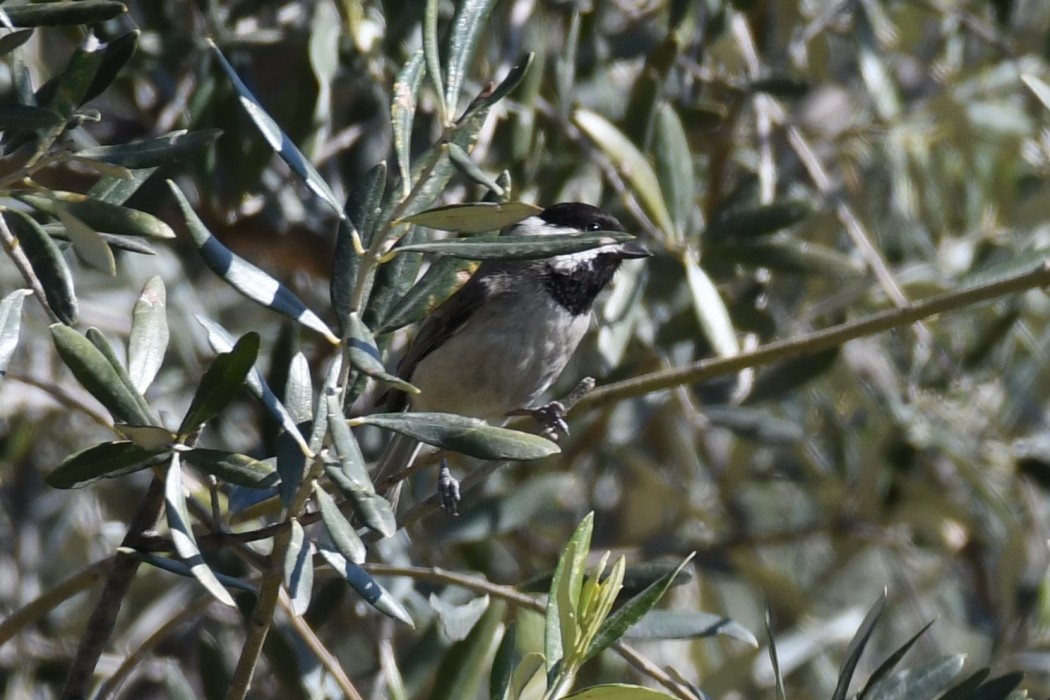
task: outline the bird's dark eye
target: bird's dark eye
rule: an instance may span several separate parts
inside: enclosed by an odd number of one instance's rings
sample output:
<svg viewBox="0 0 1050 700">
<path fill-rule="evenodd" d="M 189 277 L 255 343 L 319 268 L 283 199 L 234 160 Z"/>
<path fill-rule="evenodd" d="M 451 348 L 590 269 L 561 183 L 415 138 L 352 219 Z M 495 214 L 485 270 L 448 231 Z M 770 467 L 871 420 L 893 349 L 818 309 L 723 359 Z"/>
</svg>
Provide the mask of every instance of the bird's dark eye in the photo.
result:
<svg viewBox="0 0 1050 700">
<path fill-rule="evenodd" d="M 592 222 L 587 225 L 587 230 L 592 231 L 598 231 L 602 230 L 601 224 L 597 222 Z"/>
</svg>

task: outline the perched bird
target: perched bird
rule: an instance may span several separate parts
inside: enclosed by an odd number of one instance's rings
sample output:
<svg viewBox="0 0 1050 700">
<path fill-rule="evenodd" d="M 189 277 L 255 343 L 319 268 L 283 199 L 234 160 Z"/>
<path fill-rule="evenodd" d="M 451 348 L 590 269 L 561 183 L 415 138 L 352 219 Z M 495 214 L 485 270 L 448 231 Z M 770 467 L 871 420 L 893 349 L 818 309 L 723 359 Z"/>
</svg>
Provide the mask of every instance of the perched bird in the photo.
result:
<svg viewBox="0 0 1050 700">
<path fill-rule="evenodd" d="M 636 242 L 616 243 L 586 251 L 529 261 L 485 261 L 466 284 L 426 317 L 398 367 L 398 375 L 420 389 L 422 393 L 409 397 L 404 392 L 390 392 L 387 409 L 444 412 L 479 418 L 500 424 L 515 410 L 530 408 L 560 375 L 589 327 L 592 305 L 624 259 L 646 257 L 652 253 Z M 506 232 L 510 235 L 536 235 L 625 230 L 614 216 L 586 203 L 558 203 L 515 224 Z M 375 478 L 407 468 L 416 459 L 421 445 L 410 438 L 396 434 L 380 459 Z M 443 462 L 438 480 L 444 510 L 456 512 L 459 499 L 458 485 Z M 396 506 L 400 482 L 389 495 Z"/>
</svg>

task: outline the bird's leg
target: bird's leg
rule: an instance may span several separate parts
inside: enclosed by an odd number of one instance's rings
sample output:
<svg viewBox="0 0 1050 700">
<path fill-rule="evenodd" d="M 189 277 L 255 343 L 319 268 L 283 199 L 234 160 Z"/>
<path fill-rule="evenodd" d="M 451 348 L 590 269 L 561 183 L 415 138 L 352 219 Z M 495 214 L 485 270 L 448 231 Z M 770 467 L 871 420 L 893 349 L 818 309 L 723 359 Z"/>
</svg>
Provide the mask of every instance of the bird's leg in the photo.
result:
<svg viewBox="0 0 1050 700">
<path fill-rule="evenodd" d="M 442 509 L 449 514 L 459 516 L 458 506 L 461 501 L 460 485 L 458 480 L 453 477 L 450 470 L 446 459 L 442 457 L 437 481 L 438 489 L 438 493 L 441 501 Z"/>
<path fill-rule="evenodd" d="M 562 401 L 553 401 L 543 406 L 532 408 L 525 408 L 512 411 L 508 415 L 514 416 L 519 415 L 532 416 L 541 426 L 541 435 L 556 442 L 560 435 L 569 436 L 569 428 L 565 418 L 568 413 L 583 396 L 595 387 L 595 379 L 586 376 Z"/>
</svg>

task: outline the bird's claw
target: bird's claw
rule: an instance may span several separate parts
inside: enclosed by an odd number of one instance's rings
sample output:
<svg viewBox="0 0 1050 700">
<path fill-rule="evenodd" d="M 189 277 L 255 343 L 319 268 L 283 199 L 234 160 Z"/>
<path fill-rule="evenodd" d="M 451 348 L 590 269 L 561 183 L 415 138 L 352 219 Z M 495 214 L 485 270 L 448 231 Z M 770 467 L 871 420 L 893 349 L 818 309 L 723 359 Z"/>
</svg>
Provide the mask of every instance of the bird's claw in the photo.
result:
<svg viewBox="0 0 1050 700">
<path fill-rule="evenodd" d="M 446 462 L 443 459 L 438 474 L 438 492 L 441 502 L 442 509 L 446 512 L 452 515 L 459 516 L 459 511 L 458 506 L 461 501 L 460 485 L 458 480 L 453 477 L 449 468 Z"/>
<path fill-rule="evenodd" d="M 559 401 L 553 401 L 545 405 L 530 409 L 521 409 L 513 412 L 512 415 L 529 415 L 541 425 L 541 435 L 556 442 L 562 436 L 569 436 L 569 427 L 565 419 L 567 412 L 565 405 Z"/>
</svg>

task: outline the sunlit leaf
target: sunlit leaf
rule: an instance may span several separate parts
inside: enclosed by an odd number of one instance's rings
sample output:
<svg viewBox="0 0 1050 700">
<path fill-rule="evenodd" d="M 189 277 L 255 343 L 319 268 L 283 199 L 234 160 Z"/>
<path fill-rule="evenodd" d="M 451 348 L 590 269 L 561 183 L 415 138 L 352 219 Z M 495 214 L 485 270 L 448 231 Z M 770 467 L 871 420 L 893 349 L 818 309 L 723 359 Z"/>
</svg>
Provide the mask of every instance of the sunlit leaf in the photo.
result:
<svg viewBox="0 0 1050 700">
<path fill-rule="evenodd" d="M 381 353 L 371 332 L 360 319 L 356 313 L 351 313 L 349 319 L 349 333 L 347 338 L 349 359 L 354 368 L 369 376 L 389 384 L 399 390 L 418 395 L 419 389 L 400 378 L 387 372 L 381 360 Z"/>
<path fill-rule="evenodd" d="M 505 459 L 522 460 L 539 459 L 560 452 L 558 445 L 540 436 L 490 425 L 481 420 L 452 414 L 417 412 L 390 414 L 374 414 L 353 419 L 352 423 L 356 425 L 367 424 L 394 431 L 425 443 L 444 449 L 487 460 Z"/>
<path fill-rule="evenodd" d="M 339 553 L 323 547 L 318 547 L 318 552 L 332 568 L 338 572 L 363 599 L 382 613 L 409 626 L 414 628 L 414 624 L 409 614 L 374 578 L 358 565 L 346 559 Z"/>
<path fill-rule="evenodd" d="M 691 152 L 682 122 L 673 107 L 667 103 L 662 103 L 656 113 L 653 143 L 653 152 L 655 159 L 657 176 L 664 199 L 674 225 L 678 241 L 688 232 L 697 193 Z"/>
<path fill-rule="evenodd" d="M 448 114 L 455 113 L 461 87 L 475 52 L 478 43 L 484 31 L 485 24 L 496 0 L 465 0 L 459 4 L 457 12 L 449 31 L 450 44 L 448 54 L 445 98 Z"/>
<path fill-rule="evenodd" d="M 72 214 L 65 205 L 59 202 L 53 202 L 53 213 L 60 221 L 69 240 L 78 256 L 89 266 L 105 274 L 114 275 L 116 270 L 114 257 L 111 250 L 99 234 L 90 226 Z"/>
<path fill-rule="evenodd" d="M 174 238 L 175 234 L 167 223 L 152 215 L 142 211 L 121 206 L 80 194 L 61 191 L 50 191 L 48 196 L 24 193 L 18 193 L 17 197 L 37 210 L 57 218 L 62 206 L 72 215 L 94 229 L 111 233 L 133 236 L 143 236 L 166 239 Z"/>
<path fill-rule="evenodd" d="M 415 52 L 402 69 L 394 84 L 391 109 L 395 151 L 401 180 L 402 193 L 407 193 L 411 187 L 411 135 L 420 87 L 422 83 L 424 62 L 424 51 L 420 50 Z M 428 18 L 431 3 L 428 1 Z"/>
<path fill-rule="evenodd" d="M 132 323 L 128 344 L 128 371 L 136 390 L 144 393 L 151 383 L 162 365 L 169 338 L 169 332 L 166 314 L 166 289 L 160 276 L 152 276 L 145 284 L 133 310 Z"/>
<path fill-rule="evenodd" d="M 692 254 L 684 253 L 681 258 L 688 286 L 693 302 L 693 308 L 702 329 L 719 356 L 724 357 L 734 356 L 740 352 L 734 328 L 725 304 L 710 278 L 699 265 Z"/>
<path fill-rule="evenodd" d="M 313 577 L 313 568 L 311 560 L 311 546 L 300 523 L 296 519 L 292 519 L 290 539 L 284 562 L 284 581 L 291 600 L 291 609 L 297 615 L 302 616 L 308 609 L 312 593 Z"/>
<path fill-rule="evenodd" d="M 675 697 L 666 693 L 640 686 L 625 684 L 601 684 L 573 693 L 564 696 L 565 700 L 668 700 Z"/>
<path fill-rule="evenodd" d="M 500 230 L 529 216 L 541 213 L 543 208 L 525 202 L 514 201 L 498 203 L 478 202 L 474 203 L 446 205 L 415 214 L 400 221 L 399 223 L 409 223 L 434 229 L 464 233 L 481 233 Z"/>
<path fill-rule="evenodd" d="M 548 673 L 564 662 L 565 653 L 571 653 L 579 633 L 578 606 L 580 592 L 584 576 L 584 569 L 590 546 L 593 529 L 593 511 L 583 518 L 564 548 L 552 578 L 545 614 L 544 657 Z"/>
<path fill-rule="evenodd" d="M 460 117 L 460 121 L 468 118 L 480 110 L 487 109 L 509 94 L 520 84 L 527 74 L 535 57 L 535 53 L 529 52 L 521 57 L 511 68 L 508 73 L 500 83 L 490 91 L 483 91 L 467 108 L 464 114 Z"/>
<path fill-rule="evenodd" d="M 476 597 L 461 605 L 453 604 L 444 600 L 432 592 L 429 597 L 430 604 L 437 616 L 439 626 L 445 638 L 451 641 L 460 641 L 466 638 L 477 622 L 489 607 L 490 598 L 486 595 Z"/>
<path fill-rule="evenodd" d="M 7 369 L 16 349 L 20 332 L 22 311 L 24 298 L 32 293 L 29 289 L 22 289 L 9 293 L 0 300 L 0 383 L 6 374 Z"/>
<path fill-rule="evenodd" d="M 538 259 L 575 253 L 634 239 L 632 235 L 621 232 L 605 231 L 583 234 L 553 234 L 541 236 L 518 235 L 485 236 L 410 244 L 397 249 L 402 252 L 414 251 L 441 254 L 475 260 L 521 260 Z"/>
<path fill-rule="evenodd" d="M 99 350 L 109 363 L 115 375 L 123 385 L 128 394 L 132 396 L 138 407 L 141 416 L 148 416 L 149 420 L 140 425 L 153 426 L 159 425 L 159 421 L 146 400 L 135 386 L 125 366 L 118 357 L 113 347 L 105 336 L 97 328 L 91 327 L 85 332 L 85 336 L 95 348 Z"/>
<path fill-rule="evenodd" d="M 496 652 L 492 664 L 489 683 L 489 697 L 493 700 L 508 700 L 514 663 L 516 647 L 516 626 L 512 623 L 507 626 Z"/>
<path fill-rule="evenodd" d="M 265 489 L 276 485 L 279 479 L 275 468 L 270 464 L 242 454 L 220 450 L 200 448 L 180 451 L 183 460 L 204 472 L 215 476 L 225 482 L 252 489 Z"/>
<path fill-rule="evenodd" d="M 318 506 L 324 524 L 334 545 L 341 555 L 350 561 L 359 564 L 365 562 L 366 552 L 365 546 L 355 530 L 340 511 L 334 500 L 318 483 L 314 481 L 313 488 L 314 499 Z"/>
</svg>

